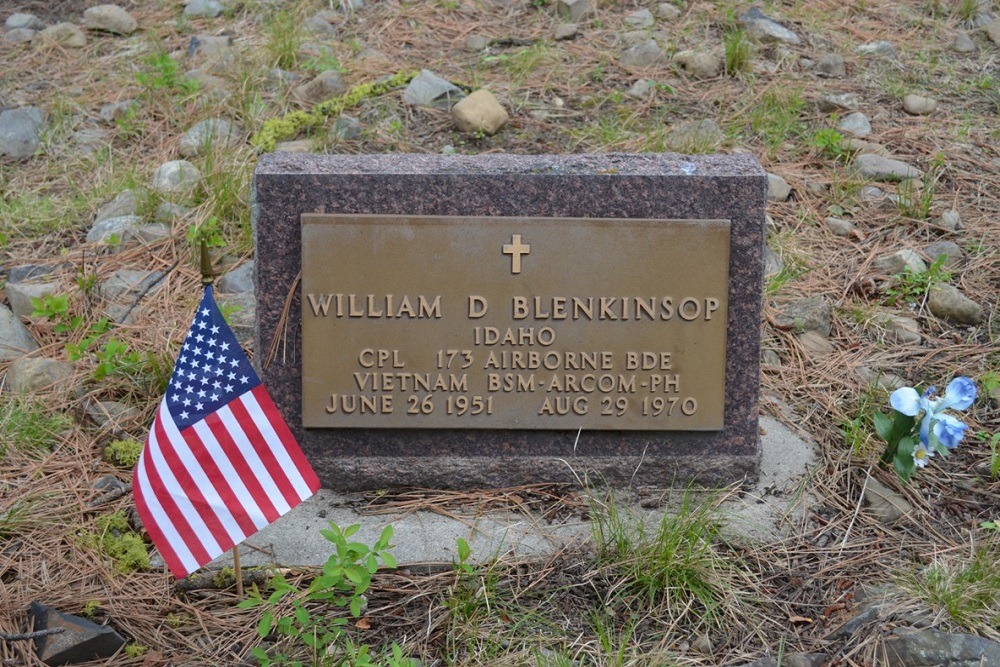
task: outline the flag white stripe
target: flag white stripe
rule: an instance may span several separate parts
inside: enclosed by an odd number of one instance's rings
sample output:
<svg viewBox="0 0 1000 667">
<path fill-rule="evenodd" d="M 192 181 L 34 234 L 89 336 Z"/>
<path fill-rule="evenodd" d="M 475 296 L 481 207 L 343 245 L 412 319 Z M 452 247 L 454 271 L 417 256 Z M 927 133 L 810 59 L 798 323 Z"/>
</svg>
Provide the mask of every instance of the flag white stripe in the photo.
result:
<svg viewBox="0 0 1000 667">
<path fill-rule="evenodd" d="M 250 416 L 264 437 L 266 443 L 274 454 L 281 468 L 285 473 L 299 498 L 304 499 L 312 495 L 308 485 L 301 475 L 296 465 L 272 425 L 268 417 L 252 392 L 247 392 L 241 398 Z"/>
<path fill-rule="evenodd" d="M 147 460 L 147 453 L 151 451 L 153 444 L 149 443 L 141 455 L 136 470 L 135 481 L 139 486 L 154 524 L 162 531 L 172 549 L 187 571 L 193 571 L 200 566 L 197 560 L 180 537 L 170 518 L 159 501 L 151 485 L 146 468 L 149 464 Z"/>
<path fill-rule="evenodd" d="M 279 515 L 283 515 L 289 511 L 290 507 L 274 481 L 271 473 L 261 460 L 248 436 L 244 431 L 228 405 L 219 409 L 217 413 L 223 425 L 236 445 L 244 454 L 249 465 L 255 474 L 265 493 Z M 242 397 L 235 399 L 242 401 Z"/>
<path fill-rule="evenodd" d="M 243 541 L 246 537 L 239 525 L 207 475 L 204 469 L 177 428 L 176 424 L 170 417 L 165 402 L 163 406 L 164 416 L 161 421 L 167 437 L 173 445 L 181 464 L 186 470 L 234 544 Z"/>
<path fill-rule="evenodd" d="M 154 466 L 162 479 L 166 491 L 174 500 L 182 514 L 207 553 L 213 558 L 223 551 L 191 502 L 182 486 L 174 475 L 161 451 L 159 443 L 156 438 L 156 428 L 150 431 L 149 441 L 152 446 L 150 464 Z M 165 403 L 161 403 L 161 409 L 158 418 L 166 429 L 174 423 Z"/>
<path fill-rule="evenodd" d="M 203 419 L 192 426 L 220 470 L 252 522 L 258 530 L 268 525 L 267 518 L 242 480 L 222 446 Z"/>
</svg>

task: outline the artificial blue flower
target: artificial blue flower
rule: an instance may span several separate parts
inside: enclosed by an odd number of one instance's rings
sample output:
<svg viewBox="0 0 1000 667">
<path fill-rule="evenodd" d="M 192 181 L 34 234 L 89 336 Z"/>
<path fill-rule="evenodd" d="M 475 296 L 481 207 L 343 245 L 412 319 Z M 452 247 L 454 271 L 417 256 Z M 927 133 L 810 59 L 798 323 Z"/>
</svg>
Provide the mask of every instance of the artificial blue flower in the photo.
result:
<svg viewBox="0 0 1000 667">
<path fill-rule="evenodd" d="M 944 397 L 940 400 L 940 404 L 936 407 L 936 413 L 948 408 L 960 410 L 964 410 L 971 406 L 976 396 L 977 392 L 976 387 L 972 380 L 966 377 L 957 377 L 950 382 L 946 389 Z"/>
<path fill-rule="evenodd" d="M 942 412 L 949 408 L 964 410 L 971 406 L 976 396 L 977 390 L 972 380 L 966 377 L 957 377 L 950 382 L 942 398 L 934 398 L 936 387 L 930 387 L 921 396 L 914 388 L 904 387 L 895 390 L 890 397 L 890 404 L 896 410 L 905 415 L 914 417 L 923 412 L 919 432 L 920 442 L 924 448 L 929 447 L 931 431 L 949 450 L 957 447 L 967 428 L 966 424 Z"/>
<path fill-rule="evenodd" d="M 933 427 L 933 431 L 938 440 L 949 449 L 953 449 L 957 447 L 962 439 L 968 427 L 962 422 L 949 415 L 940 414 L 936 416 Z"/>
</svg>

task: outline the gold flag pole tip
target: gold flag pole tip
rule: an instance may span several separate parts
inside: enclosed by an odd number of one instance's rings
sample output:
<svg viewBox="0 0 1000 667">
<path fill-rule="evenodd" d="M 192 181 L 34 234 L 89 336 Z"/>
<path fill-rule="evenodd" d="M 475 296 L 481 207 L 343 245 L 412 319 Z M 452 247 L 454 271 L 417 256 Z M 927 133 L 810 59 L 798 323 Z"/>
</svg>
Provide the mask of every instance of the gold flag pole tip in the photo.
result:
<svg viewBox="0 0 1000 667">
<path fill-rule="evenodd" d="M 214 276 L 212 264 L 208 249 L 207 241 L 202 240 L 200 247 L 201 281 L 203 286 L 211 286 L 214 282 Z"/>
</svg>

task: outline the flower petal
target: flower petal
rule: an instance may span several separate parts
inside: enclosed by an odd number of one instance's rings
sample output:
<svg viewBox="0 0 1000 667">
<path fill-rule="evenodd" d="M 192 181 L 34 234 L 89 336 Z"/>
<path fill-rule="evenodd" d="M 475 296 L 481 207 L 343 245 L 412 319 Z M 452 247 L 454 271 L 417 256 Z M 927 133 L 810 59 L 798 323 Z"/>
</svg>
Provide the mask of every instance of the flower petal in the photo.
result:
<svg viewBox="0 0 1000 667">
<path fill-rule="evenodd" d="M 957 448 L 964 435 L 968 427 L 964 423 L 949 415 L 938 415 L 934 421 L 933 428 L 934 433 L 938 438 L 947 448 L 952 449 Z"/>
<path fill-rule="evenodd" d="M 976 386 L 970 378 L 966 377 L 957 377 L 951 381 L 947 387 L 941 409 L 948 407 L 960 410 L 964 410 L 971 406 L 977 394 Z"/>
<path fill-rule="evenodd" d="M 910 387 L 903 387 L 894 391 L 890 397 L 890 404 L 894 409 L 903 414 L 909 416 L 916 416 L 920 409 L 921 405 L 921 398 L 917 391 Z"/>
<path fill-rule="evenodd" d="M 921 444 L 917 444 L 914 448 L 912 454 L 916 467 L 921 468 L 925 467 L 927 464 L 928 458 L 934 454 Z"/>
</svg>

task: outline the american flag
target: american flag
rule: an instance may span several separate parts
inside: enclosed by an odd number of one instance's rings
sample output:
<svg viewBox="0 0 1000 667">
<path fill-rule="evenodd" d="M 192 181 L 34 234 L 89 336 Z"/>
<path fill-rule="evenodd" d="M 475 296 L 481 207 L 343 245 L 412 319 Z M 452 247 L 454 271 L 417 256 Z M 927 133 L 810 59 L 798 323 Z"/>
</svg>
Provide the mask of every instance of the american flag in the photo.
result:
<svg viewBox="0 0 1000 667">
<path fill-rule="evenodd" d="M 310 496 L 319 488 L 319 481 L 214 302 L 211 286 L 207 286 L 196 316 L 187 336 L 133 475 L 133 491 L 138 512 L 155 546 L 176 578 L 182 578 L 258 531 Z"/>
</svg>

